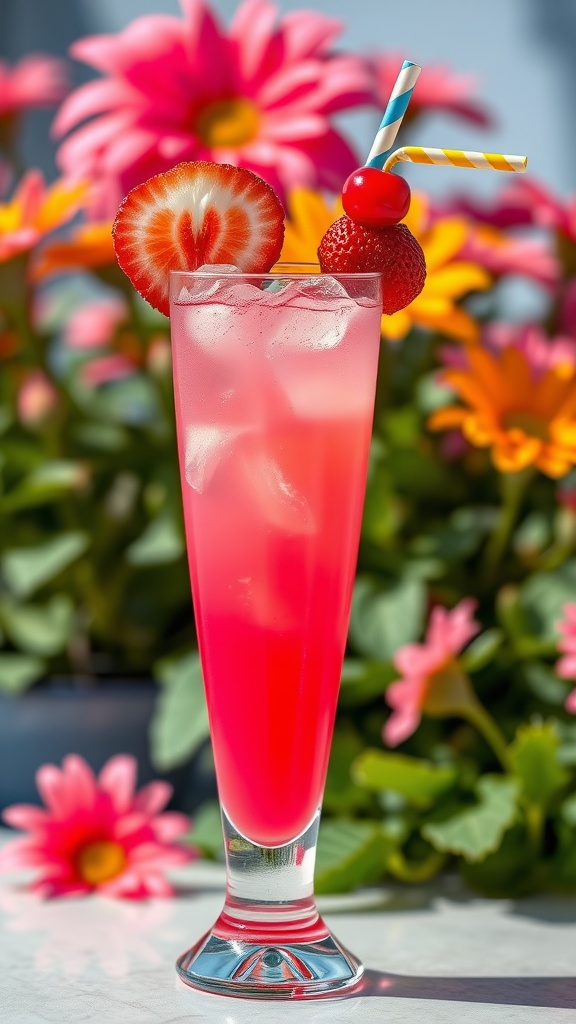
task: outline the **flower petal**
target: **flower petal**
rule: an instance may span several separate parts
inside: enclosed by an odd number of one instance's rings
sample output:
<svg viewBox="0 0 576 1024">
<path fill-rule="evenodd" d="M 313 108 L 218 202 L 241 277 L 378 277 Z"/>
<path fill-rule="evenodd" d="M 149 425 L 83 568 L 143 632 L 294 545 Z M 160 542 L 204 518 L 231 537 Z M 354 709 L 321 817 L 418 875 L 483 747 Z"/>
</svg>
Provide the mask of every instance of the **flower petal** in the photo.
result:
<svg viewBox="0 0 576 1024">
<path fill-rule="evenodd" d="M 136 759 L 130 755 L 118 755 L 108 760 L 101 770 L 98 779 L 99 787 L 110 795 L 114 807 L 120 813 L 125 813 L 132 807 L 137 770 Z"/>
</svg>

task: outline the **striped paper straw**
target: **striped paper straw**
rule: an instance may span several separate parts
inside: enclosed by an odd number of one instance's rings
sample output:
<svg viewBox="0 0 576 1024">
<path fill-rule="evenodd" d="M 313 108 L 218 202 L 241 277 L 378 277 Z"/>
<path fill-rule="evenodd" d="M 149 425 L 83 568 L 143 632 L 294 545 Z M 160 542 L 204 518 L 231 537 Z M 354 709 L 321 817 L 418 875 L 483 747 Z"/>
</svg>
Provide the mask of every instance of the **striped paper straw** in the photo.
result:
<svg viewBox="0 0 576 1024">
<path fill-rule="evenodd" d="M 365 165 L 373 167 L 382 168 L 391 151 L 412 94 L 416 81 L 421 70 L 420 66 L 405 59 L 394 86 L 379 128 Z"/>
<path fill-rule="evenodd" d="M 413 146 L 407 146 L 397 150 L 388 157 L 383 168 L 387 173 L 397 162 L 410 162 L 418 164 L 423 164 L 485 169 L 490 169 L 508 172 L 525 172 L 527 167 L 527 157 L 520 155 L 476 152 Z"/>
</svg>

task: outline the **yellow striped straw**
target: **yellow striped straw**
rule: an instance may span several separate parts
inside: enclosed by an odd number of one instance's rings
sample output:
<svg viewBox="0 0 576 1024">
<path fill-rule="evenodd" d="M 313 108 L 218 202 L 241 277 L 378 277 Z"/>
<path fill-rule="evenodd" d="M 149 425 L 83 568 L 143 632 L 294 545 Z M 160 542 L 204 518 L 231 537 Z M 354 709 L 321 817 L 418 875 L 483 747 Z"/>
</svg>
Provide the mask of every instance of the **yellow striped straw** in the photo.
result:
<svg viewBox="0 0 576 1024">
<path fill-rule="evenodd" d="M 484 169 L 490 169 L 508 172 L 525 172 L 527 167 L 527 156 L 476 152 L 413 146 L 406 146 L 395 151 L 389 156 L 384 165 L 383 169 L 386 173 L 398 162 Z"/>
</svg>

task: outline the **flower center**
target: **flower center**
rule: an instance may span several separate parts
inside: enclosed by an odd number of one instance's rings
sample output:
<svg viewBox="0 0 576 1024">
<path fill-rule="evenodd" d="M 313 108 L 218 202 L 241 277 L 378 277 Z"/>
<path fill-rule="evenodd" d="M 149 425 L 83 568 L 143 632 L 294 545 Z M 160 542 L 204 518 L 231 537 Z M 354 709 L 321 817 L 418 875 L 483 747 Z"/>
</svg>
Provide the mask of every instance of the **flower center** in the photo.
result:
<svg viewBox="0 0 576 1024">
<path fill-rule="evenodd" d="M 95 841 L 84 846 L 79 852 L 76 863 L 78 871 L 83 880 L 92 885 L 97 885 L 108 881 L 117 876 L 123 871 L 126 864 L 126 856 L 124 850 L 120 844 L 110 841 Z"/>
<path fill-rule="evenodd" d="M 259 109 L 252 101 L 242 98 L 231 98 L 210 103 L 200 110 L 195 120 L 194 129 L 203 144 L 210 148 L 222 148 L 239 146 L 251 140 L 257 135 L 261 120 Z"/>
<path fill-rule="evenodd" d="M 546 442 L 550 440 L 548 425 L 543 418 L 535 414 L 527 412 L 518 411 L 509 413 L 504 417 L 503 425 L 506 430 L 520 429 L 527 435 Z"/>
</svg>

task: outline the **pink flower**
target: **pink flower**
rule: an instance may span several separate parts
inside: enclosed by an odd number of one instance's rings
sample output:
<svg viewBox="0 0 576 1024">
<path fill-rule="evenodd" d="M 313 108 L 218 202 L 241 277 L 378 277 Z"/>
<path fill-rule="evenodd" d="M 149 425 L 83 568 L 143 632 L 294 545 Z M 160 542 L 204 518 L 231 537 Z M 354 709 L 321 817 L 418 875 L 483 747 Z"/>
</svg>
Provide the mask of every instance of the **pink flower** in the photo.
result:
<svg viewBox="0 0 576 1024">
<path fill-rule="evenodd" d="M 556 663 L 556 674 L 563 678 L 572 680 L 576 679 L 576 603 L 567 603 L 564 607 L 564 619 L 557 627 L 563 638 L 558 642 L 558 649 L 564 654 Z M 576 714 L 576 688 L 566 698 L 565 707 L 571 714 Z"/>
<path fill-rule="evenodd" d="M 401 674 L 401 678 L 393 682 L 386 690 L 386 699 L 393 711 L 384 728 L 384 740 L 391 746 L 395 746 L 407 739 L 417 728 L 427 701 L 436 684 L 451 675 L 463 675 L 457 656 L 481 627 L 472 617 L 476 607 L 476 600 L 467 597 L 450 611 L 438 605 L 432 610 L 425 640 L 422 644 L 406 644 L 398 650 L 393 660 L 395 667 Z"/>
<path fill-rule="evenodd" d="M 85 349 L 104 346 L 110 343 L 114 336 L 116 330 L 127 317 L 128 313 L 127 304 L 121 295 L 112 296 L 88 302 L 73 311 L 66 324 L 64 334 L 64 339 L 71 348 Z"/>
<path fill-rule="evenodd" d="M 137 366 L 125 356 L 119 353 L 114 353 L 96 358 L 85 364 L 82 369 L 82 382 L 89 387 L 95 387 L 122 379 L 135 373 Z"/>
<path fill-rule="evenodd" d="M 420 114 L 434 112 L 441 112 L 454 115 L 480 126 L 489 126 L 493 121 L 476 97 L 476 78 L 471 75 L 460 75 L 441 65 L 428 65 L 423 68 L 409 106 L 405 120 L 408 121 Z M 386 106 L 402 62 L 402 54 L 388 53 L 375 55 L 371 61 L 377 84 L 376 89 L 378 101 L 383 111 Z"/>
<path fill-rule="evenodd" d="M 56 407 L 58 403 L 58 396 L 56 390 L 50 381 L 42 371 L 37 370 L 29 373 L 24 379 L 19 388 L 17 399 L 17 408 L 20 421 L 29 428 L 41 425 Z"/>
<path fill-rule="evenodd" d="M 450 206 L 451 212 L 468 214 L 474 220 L 500 228 L 527 226 L 531 225 L 548 230 L 558 230 L 572 240 L 576 240 L 576 195 L 565 202 L 556 196 L 546 187 L 532 179 L 516 175 L 511 175 L 511 180 L 499 193 L 496 201 L 488 204 L 462 197 L 457 198 Z"/>
<path fill-rule="evenodd" d="M 549 338 L 538 324 L 512 324 L 497 322 L 487 326 L 483 332 L 482 345 L 493 354 L 498 355 L 506 348 L 512 346 L 521 351 L 530 369 L 533 380 L 539 380 L 551 369 L 555 369 L 560 376 L 569 379 L 576 373 L 576 338 L 561 336 Z M 466 347 L 450 345 L 440 347 L 439 354 L 443 365 L 452 368 L 470 369 L 470 363 Z"/>
<path fill-rule="evenodd" d="M 77 41 L 70 50 L 73 56 L 102 72 L 104 77 L 80 87 L 66 99 L 53 126 L 57 137 L 73 132 L 59 148 L 58 163 L 68 172 L 92 180 L 96 188 L 94 215 L 114 215 L 121 198 L 136 184 L 182 160 L 214 160 L 248 167 L 269 181 L 281 196 L 288 187 L 316 186 L 338 191 L 347 175 L 357 166 L 359 160 L 331 122 L 333 113 L 374 101 L 370 71 L 361 58 L 333 52 L 331 47 L 343 28 L 340 22 L 314 11 L 292 11 L 279 20 L 277 8 L 267 0 L 247 0 L 238 7 L 227 34 L 205 0 L 181 0 L 184 20 L 165 15 L 142 16 L 117 35 L 97 35 Z"/>
<path fill-rule="evenodd" d="M 65 63 L 61 60 L 40 54 L 31 54 L 21 60 L 11 68 L 3 61 L 0 61 L 0 117 L 5 117 L 31 107 L 40 107 L 56 105 L 63 99 L 68 90 L 68 83 Z"/>
<path fill-rule="evenodd" d="M 40 870 L 30 888 L 43 897 L 86 894 L 93 891 L 109 896 L 135 898 L 172 895 L 173 889 L 163 876 L 164 869 L 181 865 L 191 858 L 192 852 L 174 842 L 188 830 L 189 822 L 185 815 L 174 812 L 161 813 L 171 795 L 171 785 L 156 780 L 135 793 L 136 761 L 129 755 L 119 755 L 107 761 L 97 778 L 85 760 L 76 754 L 63 759 L 62 770 L 53 765 L 44 765 L 37 772 L 37 786 L 46 807 L 14 805 L 3 811 L 4 822 L 29 834 L 13 840 L 0 851 L 0 870 L 8 871 L 32 868 Z"/>
<path fill-rule="evenodd" d="M 498 277 L 506 275 L 524 276 L 535 281 L 550 289 L 558 282 L 560 275 L 560 262 L 551 250 L 547 240 L 524 237 L 505 233 L 498 229 L 484 224 L 470 231 L 461 253 L 461 258 L 481 265 Z"/>
</svg>

